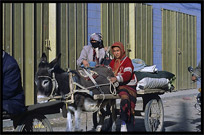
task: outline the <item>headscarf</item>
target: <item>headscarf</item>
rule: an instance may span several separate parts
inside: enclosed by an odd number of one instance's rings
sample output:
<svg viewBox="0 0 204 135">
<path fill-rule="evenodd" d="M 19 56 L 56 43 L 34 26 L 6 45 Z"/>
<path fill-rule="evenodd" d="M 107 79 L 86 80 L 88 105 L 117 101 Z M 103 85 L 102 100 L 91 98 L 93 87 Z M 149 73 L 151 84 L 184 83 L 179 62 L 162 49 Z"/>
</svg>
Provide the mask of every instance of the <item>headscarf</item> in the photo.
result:
<svg viewBox="0 0 204 135">
<path fill-rule="evenodd" d="M 103 44 L 102 35 L 99 33 L 95 33 L 91 34 L 90 38 L 90 42 L 92 46 L 92 47 L 101 49 L 102 47 L 103 49 Z M 97 41 L 95 43 L 91 42 L 93 41 Z"/>
<path fill-rule="evenodd" d="M 115 62 L 113 67 L 113 71 L 116 76 L 118 71 L 118 70 L 120 66 L 120 61 L 126 56 L 124 48 L 124 45 L 120 42 L 114 42 L 116 43 L 112 44 L 111 49 L 113 54 L 113 48 L 115 47 L 119 47 L 121 51 L 121 57 L 120 55 L 119 59 L 115 59 Z"/>
</svg>

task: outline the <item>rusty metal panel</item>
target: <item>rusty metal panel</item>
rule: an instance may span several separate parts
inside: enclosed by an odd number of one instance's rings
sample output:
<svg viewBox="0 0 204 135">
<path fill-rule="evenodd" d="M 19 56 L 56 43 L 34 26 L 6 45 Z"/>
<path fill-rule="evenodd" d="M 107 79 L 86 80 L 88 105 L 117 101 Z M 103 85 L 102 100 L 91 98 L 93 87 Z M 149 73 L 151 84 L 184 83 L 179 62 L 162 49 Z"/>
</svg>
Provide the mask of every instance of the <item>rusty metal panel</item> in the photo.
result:
<svg viewBox="0 0 204 135">
<path fill-rule="evenodd" d="M 196 66 L 196 18 L 197 17 L 186 14 L 169 10 L 163 9 L 162 10 L 162 68 L 175 74 L 177 78 L 175 84 L 176 88 L 174 89 L 184 89 L 195 88 L 196 84 L 191 84 L 191 76 L 187 69 L 190 65 L 194 67 Z"/>
</svg>

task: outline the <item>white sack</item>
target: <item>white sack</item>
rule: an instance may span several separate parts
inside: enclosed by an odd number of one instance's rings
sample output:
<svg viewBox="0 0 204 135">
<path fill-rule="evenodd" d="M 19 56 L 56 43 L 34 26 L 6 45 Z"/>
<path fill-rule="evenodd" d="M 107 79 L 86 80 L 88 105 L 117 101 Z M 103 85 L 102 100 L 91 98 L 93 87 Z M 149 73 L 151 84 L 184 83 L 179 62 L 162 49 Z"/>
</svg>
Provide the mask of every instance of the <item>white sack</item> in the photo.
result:
<svg viewBox="0 0 204 135">
<path fill-rule="evenodd" d="M 137 83 L 136 91 L 137 90 L 147 89 L 151 89 L 162 88 L 168 86 L 169 80 L 165 78 L 151 78 L 148 77 L 144 78 Z"/>
<path fill-rule="evenodd" d="M 147 66 L 143 68 L 140 70 L 138 71 L 143 72 L 151 72 L 153 73 L 159 70 L 156 68 L 156 65 L 151 65 L 153 66 Z"/>
</svg>

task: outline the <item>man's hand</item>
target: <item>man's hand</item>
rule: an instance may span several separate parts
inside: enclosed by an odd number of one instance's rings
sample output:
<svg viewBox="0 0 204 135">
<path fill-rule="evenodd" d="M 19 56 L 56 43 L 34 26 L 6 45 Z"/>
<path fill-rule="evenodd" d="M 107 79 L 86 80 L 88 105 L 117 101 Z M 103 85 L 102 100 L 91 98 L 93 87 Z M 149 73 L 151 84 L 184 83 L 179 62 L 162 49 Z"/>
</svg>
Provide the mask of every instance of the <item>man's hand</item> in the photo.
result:
<svg viewBox="0 0 204 135">
<path fill-rule="evenodd" d="M 89 67 L 89 64 L 87 60 L 83 60 L 82 62 L 84 66 L 85 67 Z"/>
<path fill-rule="evenodd" d="M 112 83 L 113 83 L 117 81 L 117 78 L 115 77 L 111 77 L 110 80 Z"/>
<path fill-rule="evenodd" d="M 196 81 L 197 79 L 197 77 L 193 75 L 191 79 L 192 81 Z"/>
</svg>

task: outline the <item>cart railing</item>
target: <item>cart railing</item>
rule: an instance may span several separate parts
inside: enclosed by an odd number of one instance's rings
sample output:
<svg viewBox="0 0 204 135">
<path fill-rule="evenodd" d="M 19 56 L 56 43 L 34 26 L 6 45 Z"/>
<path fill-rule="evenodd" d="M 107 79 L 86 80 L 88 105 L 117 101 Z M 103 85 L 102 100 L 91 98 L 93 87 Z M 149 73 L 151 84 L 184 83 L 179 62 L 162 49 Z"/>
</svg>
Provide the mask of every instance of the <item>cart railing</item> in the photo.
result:
<svg viewBox="0 0 204 135">
<path fill-rule="evenodd" d="M 140 97 L 146 94 L 159 94 L 157 95 L 163 94 L 168 91 L 161 89 L 144 89 L 146 90 L 141 90 L 137 91 L 137 97 Z M 120 98 L 118 94 L 117 95 L 109 94 L 105 94 L 105 99 L 119 99 Z M 93 95 L 93 97 L 95 100 L 102 99 L 103 99 L 104 95 L 102 94 L 97 94 Z"/>
</svg>

